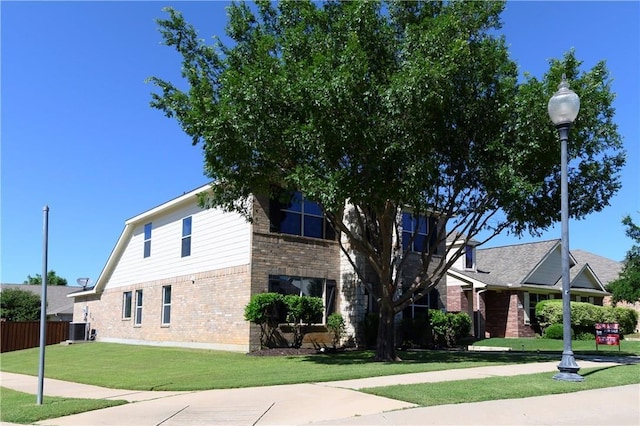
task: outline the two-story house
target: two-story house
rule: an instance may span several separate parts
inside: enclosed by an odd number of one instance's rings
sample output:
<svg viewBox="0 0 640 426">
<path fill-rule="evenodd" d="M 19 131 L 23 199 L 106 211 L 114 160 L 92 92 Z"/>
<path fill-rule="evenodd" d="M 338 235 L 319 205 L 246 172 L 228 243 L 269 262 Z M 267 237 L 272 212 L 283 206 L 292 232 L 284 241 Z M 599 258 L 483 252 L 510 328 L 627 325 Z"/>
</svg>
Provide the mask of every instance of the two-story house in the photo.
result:
<svg viewBox="0 0 640 426">
<path fill-rule="evenodd" d="M 74 294 L 74 319 L 79 322 L 86 318 L 98 341 L 194 347 L 240 351 L 259 348 L 259 328 L 244 321 L 244 309 L 253 294 L 269 291 L 322 297 L 324 304 L 323 324 L 332 312 L 341 312 L 346 321 L 349 338 L 356 344 L 361 344 L 363 319 L 368 311 L 375 309 L 375 303 L 368 295 L 341 248 L 336 234 L 326 219 L 320 206 L 297 194 L 285 205 L 258 195 L 252 198 L 252 221 L 248 222 L 241 215 L 216 208 L 206 209 L 199 207 L 197 194 L 210 189 L 205 185 L 127 220 L 124 229 L 94 287 Z M 446 284 L 444 278 L 438 285 L 429 302 L 433 307 L 442 308 L 446 307 Z"/>
</svg>

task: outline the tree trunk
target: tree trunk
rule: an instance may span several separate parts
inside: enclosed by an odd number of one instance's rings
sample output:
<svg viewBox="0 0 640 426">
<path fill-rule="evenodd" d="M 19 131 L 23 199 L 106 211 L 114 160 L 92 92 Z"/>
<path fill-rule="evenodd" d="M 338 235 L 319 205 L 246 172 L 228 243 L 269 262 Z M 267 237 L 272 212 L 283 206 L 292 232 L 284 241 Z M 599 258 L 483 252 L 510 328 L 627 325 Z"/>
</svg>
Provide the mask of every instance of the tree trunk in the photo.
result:
<svg viewBox="0 0 640 426">
<path fill-rule="evenodd" d="M 396 355 L 395 340 L 395 335 L 394 312 L 392 307 L 384 303 L 383 302 L 380 306 L 378 330 L 376 346 L 376 350 L 375 361 L 389 361 L 393 362 L 402 360 Z"/>
</svg>

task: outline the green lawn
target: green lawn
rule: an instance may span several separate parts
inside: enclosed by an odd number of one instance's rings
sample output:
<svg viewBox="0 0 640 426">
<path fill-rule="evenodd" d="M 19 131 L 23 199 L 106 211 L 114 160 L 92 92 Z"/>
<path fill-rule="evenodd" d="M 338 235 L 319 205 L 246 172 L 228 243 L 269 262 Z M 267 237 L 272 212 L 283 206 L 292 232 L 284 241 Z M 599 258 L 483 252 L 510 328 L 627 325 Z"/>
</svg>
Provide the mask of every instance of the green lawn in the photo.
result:
<svg viewBox="0 0 640 426">
<path fill-rule="evenodd" d="M 38 421 L 51 418 L 55 418 L 124 404 L 128 402 L 122 400 L 102 400 L 67 398 L 44 396 L 42 402 L 42 406 L 37 404 L 35 395 L 20 392 L 5 388 L 0 388 L 1 409 L 0 412 L 0 421 L 5 422 L 24 424 L 31 424 Z"/>
<path fill-rule="evenodd" d="M 584 382 L 568 382 L 553 380 L 554 372 L 525 375 L 510 377 L 498 377 L 409 385 L 400 385 L 384 387 L 362 389 L 361 391 L 372 394 L 413 403 L 423 406 L 430 406 L 504 399 L 512 399 L 571 392 L 640 383 L 640 364 L 600 367 L 580 370 L 579 374 L 584 377 Z"/>
<path fill-rule="evenodd" d="M 347 352 L 335 354 L 288 357 L 257 357 L 239 353 L 178 348 L 142 346 L 94 342 L 89 344 L 48 346 L 46 351 L 45 373 L 46 377 L 113 388 L 141 390 L 195 390 L 274 385 L 281 384 L 330 381 L 417 372 L 541 361 L 548 359 L 534 354 L 504 354 L 428 351 L 399 353 L 404 360 L 400 363 L 382 363 L 373 361 L 373 352 L 367 351 Z M 3 353 L 0 368 L 4 371 L 38 376 L 39 348 L 19 351 Z"/>
<path fill-rule="evenodd" d="M 483 339 L 471 344 L 478 346 L 508 347 L 515 351 L 536 352 L 534 351 L 555 352 L 561 353 L 563 349 L 563 341 L 559 340 L 538 338 L 493 338 L 489 339 Z M 596 351 L 595 340 L 587 341 L 582 341 L 572 340 L 572 349 L 575 355 L 586 354 L 592 355 L 597 354 L 611 356 L 619 356 L 640 355 L 640 341 L 621 340 L 620 347 L 599 345 Z"/>
</svg>

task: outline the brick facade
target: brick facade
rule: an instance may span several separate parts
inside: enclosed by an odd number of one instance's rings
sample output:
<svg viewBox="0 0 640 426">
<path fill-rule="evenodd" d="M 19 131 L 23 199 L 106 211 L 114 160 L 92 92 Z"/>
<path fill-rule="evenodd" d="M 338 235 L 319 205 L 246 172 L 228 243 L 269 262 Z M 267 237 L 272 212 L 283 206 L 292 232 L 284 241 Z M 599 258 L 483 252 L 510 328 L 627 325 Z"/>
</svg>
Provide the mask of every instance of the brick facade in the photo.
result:
<svg viewBox="0 0 640 426">
<path fill-rule="evenodd" d="M 506 338 L 534 337 L 535 335 L 532 327 L 525 324 L 525 319 L 523 301 L 523 296 L 521 292 L 511 291 L 506 290 L 504 291 L 492 291 L 485 293 L 485 316 L 486 320 L 485 327 L 485 337 L 508 337 Z"/>
<path fill-rule="evenodd" d="M 98 340 L 127 343 L 164 344 L 177 344 L 181 346 L 243 351 L 248 350 L 249 325 L 243 318 L 244 307 L 248 302 L 250 297 L 247 284 L 250 279 L 248 266 L 237 267 L 154 281 L 145 282 L 106 290 L 99 295 L 77 298 L 74 307 L 74 317 L 77 321 L 82 318 L 87 310 L 87 320 L 96 331 Z M 162 325 L 162 287 L 171 285 L 171 319 L 169 325 Z M 134 324 L 135 308 L 135 293 L 138 289 L 143 291 L 142 322 L 139 326 Z M 130 319 L 123 319 L 123 294 L 128 291 L 132 292 L 132 314 Z"/>
</svg>

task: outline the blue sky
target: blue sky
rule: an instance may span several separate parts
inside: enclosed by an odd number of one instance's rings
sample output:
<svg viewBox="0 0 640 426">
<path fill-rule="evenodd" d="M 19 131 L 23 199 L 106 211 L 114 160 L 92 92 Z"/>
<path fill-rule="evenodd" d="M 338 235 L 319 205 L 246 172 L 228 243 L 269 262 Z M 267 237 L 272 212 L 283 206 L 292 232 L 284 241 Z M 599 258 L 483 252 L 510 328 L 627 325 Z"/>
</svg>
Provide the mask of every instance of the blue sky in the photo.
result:
<svg viewBox="0 0 640 426">
<path fill-rule="evenodd" d="M 192 146 L 175 121 L 148 106 L 154 87 L 144 82 L 150 75 L 177 82 L 180 70 L 179 56 L 171 49 L 161 45 L 155 18 L 166 16 L 161 9 L 168 4 L 181 11 L 207 41 L 213 35 L 224 35 L 226 2 L 49 2 L 5 1 L 0 2 L 1 54 L 1 259 L 0 282 L 17 284 L 42 271 L 43 206 L 49 205 L 49 267 L 73 284 L 78 277 L 97 279 L 123 229 L 125 220 L 207 182 L 203 172 L 200 148 Z M 591 215 L 586 220 L 570 222 L 570 246 L 621 261 L 633 242 L 625 237 L 621 219 L 628 214 L 640 223 L 640 124 L 640 2 L 509 2 L 502 18 L 512 57 L 520 64 L 520 70 L 541 78 L 549 58 L 558 58 L 573 47 L 585 70 L 604 58 L 614 80 L 616 119 L 628 153 L 628 163 L 622 174 L 623 188 L 603 212 Z M 499 236 L 487 246 L 511 244 L 536 240 Z M 541 239 L 560 238 L 559 225 L 545 233 Z"/>
</svg>

